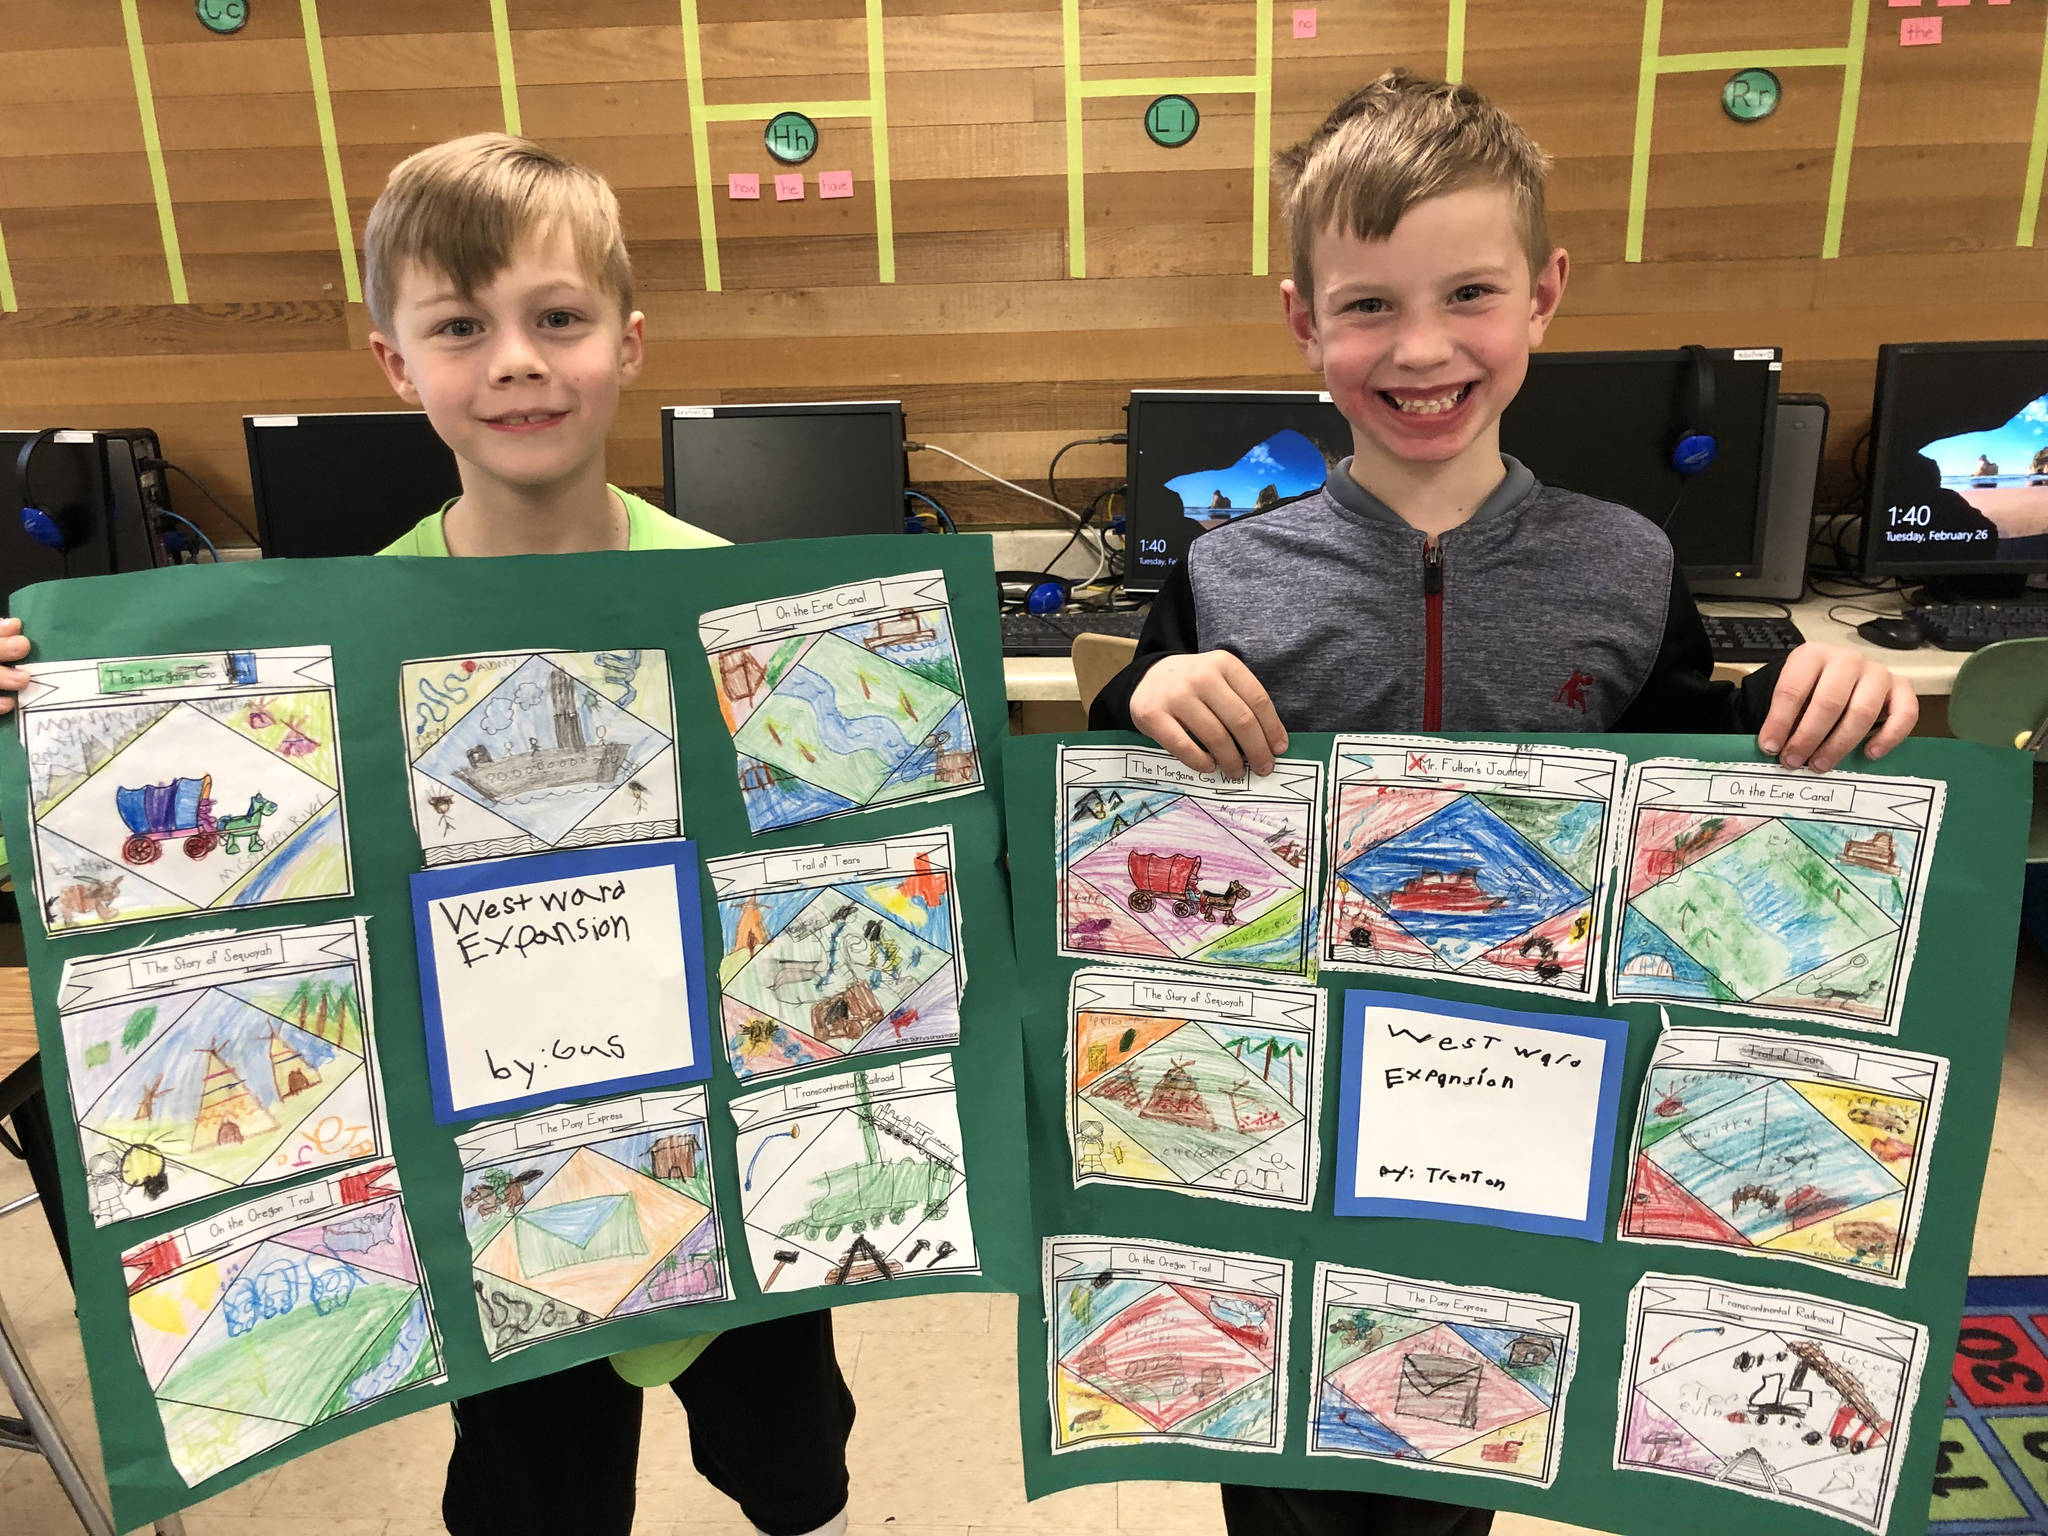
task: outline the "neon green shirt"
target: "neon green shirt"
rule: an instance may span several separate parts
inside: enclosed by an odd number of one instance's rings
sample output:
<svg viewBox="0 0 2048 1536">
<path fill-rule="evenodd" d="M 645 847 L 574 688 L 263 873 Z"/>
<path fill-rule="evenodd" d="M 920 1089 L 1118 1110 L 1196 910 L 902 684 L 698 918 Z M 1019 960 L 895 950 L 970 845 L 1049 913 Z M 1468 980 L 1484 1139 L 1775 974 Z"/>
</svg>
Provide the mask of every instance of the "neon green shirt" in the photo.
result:
<svg viewBox="0 0 2048 1536">
<path fill-rule="evenodd" d="M 699 548 L 726 545 L 729 541 L 672 517 L 639 497 L 610 486 L 628 512 L 629 550 Z M 694 1362 L 717 1334 L 690 1335 L 611 1356 L 615 1371 L 634 1386 L 649 1387 L 662 1385 L 678 1376 Z M 443 507 L 420 521 L 412 530 L 378 553 L 382 555 L 449 557 L 443 526 L 443 517 L 456 498 L 451 498 Z"/>
<path fill-rule="evenodd" d="M 608 486 L 625 507 L 629 526 L 629 550 L 705 548 L 727 545 L 727 540 L 671 516 L 642 499 L 614 486 Z M 457 498 L 451 498 L 443 507 L 420 521 L 413 529 L 377 553 L 387 555 L 446 557 L 450 554 L 445 537 L 442 518 Z"/>
</svg>

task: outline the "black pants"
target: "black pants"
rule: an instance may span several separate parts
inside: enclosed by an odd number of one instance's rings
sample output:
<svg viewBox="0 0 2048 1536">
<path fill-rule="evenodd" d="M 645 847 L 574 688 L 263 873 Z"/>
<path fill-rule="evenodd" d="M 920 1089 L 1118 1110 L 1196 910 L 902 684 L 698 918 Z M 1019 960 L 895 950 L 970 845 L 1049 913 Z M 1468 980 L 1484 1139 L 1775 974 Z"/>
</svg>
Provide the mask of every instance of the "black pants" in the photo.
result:
<svg viewBox="0 0 2048 1536">
<path fill-rule="evenodd" d="M 1402 1496 L 1363 1492 L 1302 1490 L 1226 1485 L 1221 1488 L 1226 1528 L 1231 1536 L 1488 1536 L 1495 1512 Z"/>
<path fill-rule="evenodd" d="M 451 1536 L 629 1536 L 633 1522 L 643 1395 L 602 1360 L 453 1401 L 457 1435 L 443 1499 L 443 1520 Z M 844 1508 L 849 1493 L 845 1449 L 856 1409 L 834 1357 L 829 1310 L 727 1330 L 671 1385 L 688 1413 L 692 1459 L 699 1473 L 739 1504 L 747 1519 L 770 1536 L 798 1536 L 828 1522 Z"/>
</svg>

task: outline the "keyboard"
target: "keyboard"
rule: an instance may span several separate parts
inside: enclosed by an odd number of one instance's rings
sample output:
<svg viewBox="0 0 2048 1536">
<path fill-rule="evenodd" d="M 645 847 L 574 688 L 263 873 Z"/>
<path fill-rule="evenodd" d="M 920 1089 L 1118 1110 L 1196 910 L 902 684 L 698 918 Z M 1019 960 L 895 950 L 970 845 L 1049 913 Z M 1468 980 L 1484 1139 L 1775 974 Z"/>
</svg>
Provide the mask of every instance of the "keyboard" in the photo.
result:
<svg viewBox="0 0 2048 1536">
<path fill-rule="evenodd" d="M 1099 611 L 1067 609 L 1048 616 L 1006 611 L 1001 616 L 1003 654 L 1007 657 L 1069 656 L 1075 635 L 1092 632 L 1136 640 L 1140 633 L 1146 616 L 1146 609 Z"/>
<path fill-rule="evenodd" d="M 1781 617 L 1757 617 L 1702 614 L 1714 663 L 1767 663 L 1781 658 L 1804 643 L 1804 637 L 1792 620 Z"/>
<path fill-rule="evenodd" d="M 2019 600 L 2007 602 L 1943 602 L 1916 604 L 1906 610 L 1907 616 L 1920 624 L 1934 644 L 1948 651 L 1973 651 L 2001 640 L 2048 636 L 2048 600 Z"/>
</svg>

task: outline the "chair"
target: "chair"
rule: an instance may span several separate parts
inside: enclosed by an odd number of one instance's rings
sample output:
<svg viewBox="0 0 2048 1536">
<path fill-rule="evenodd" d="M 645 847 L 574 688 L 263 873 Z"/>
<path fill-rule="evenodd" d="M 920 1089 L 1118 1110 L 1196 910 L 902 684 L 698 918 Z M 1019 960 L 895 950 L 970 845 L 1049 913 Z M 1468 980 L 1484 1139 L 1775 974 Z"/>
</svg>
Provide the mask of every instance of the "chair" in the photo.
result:
<svg viewBox="0 0 2048 1536">
<path fill-rule="evenodd" d="M 1968 655 L 1955 678 L 1949 702 L 1949 726 L 1955 737 L 1993 746 L 2033 748 L 2035 762 L 2035 797 L 2027 847 L 2028 863 L 2048 862 L 2048 769 L 2048 641 L 2048 636 L 2000 641 Z"/>
<path fill-rule="evenodd" d="M 1113 677 L 1127 666 L 1136 654 L 1136 639 L 1088 632 L 1075 635 L 1071 649 L 1071 658 L 1076 678 L 1082 712 L 1085 716 L 1099 692 Z"/>
</svg>

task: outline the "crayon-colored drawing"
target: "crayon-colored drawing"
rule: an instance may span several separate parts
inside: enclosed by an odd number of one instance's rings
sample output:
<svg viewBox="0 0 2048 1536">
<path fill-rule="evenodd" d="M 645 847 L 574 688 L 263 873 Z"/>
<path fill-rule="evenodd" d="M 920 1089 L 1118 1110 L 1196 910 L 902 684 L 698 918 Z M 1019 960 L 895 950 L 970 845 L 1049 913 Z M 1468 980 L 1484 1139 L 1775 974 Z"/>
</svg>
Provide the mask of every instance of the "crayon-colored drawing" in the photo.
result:
<svg viewBox="0 0 2048 1536">
<path fill-rule="evenodd" d="M 233 1190 L 389 1153 L 383 1102 L 372 1053 L 360 922 L 346 921 L 315 928 L 285 929 L 164 944 L 68 963 L 60 994 L 67 1069 L 94 1224 L 105 1225 Z"/>
<path fill-rule="evenodd" d="M 1059 830 L 1061 951 L 1067 954 L 1176 962 L 1297 975 L 1312 969 L 1314 863 L 1321 766 L 1283 760 L 1272 775 L 1248 785 L 1160 782 L 1149 771 L 1155 763 L 1174 768 L 1167 754 L 1137 749 L 1063 748 Z"/>
<path fill-rule="evenodd" d="M 247 1208 L 142 1244 L 125 1254 L 132 1333 L 176 1470 L 194 1485 L 307 1429 L 411 1386 L 445 1379 L 441 1347 L 405 1213 L 387 1165 L 369 1174 L 352 1174 L 275 1195 Z M 239 1217 L 232 1237 L 209 1241 L 231 1214 Z"/>
<path fill-rule="evenodd" d="M 1402 738 L 1343 737 L 1338 741 L 1329 895 L 1323 922 L 1325 964 L 1343 968 L 1447 975 L 1484 984 L 1591 996 L 1597 985 L 1596 952 L 1608 863 L 1611 807 L 1619 788 L 1622 760 L 1613 754 L 1570 749 L 1458 747 Z"/>
<path fill-rule="evenodd" d="M 979 1272 L 949 1057 L 940 1054 L 752 1093 L 732 1101 L 747 1240 L 757 1283 L 765 1291 L 874 1283 L 934 1274 Z"/>
<path fill-rule="evenodd" d="M 1047 1302 L 1049 1317 L 1054 1452 L 1101 1444 L 1186 1443 L 1210 1449 L 1278 1451 L 1284 1436 L 1288 1267 L 1277 1262 L 1164 1244 L 1141 1245 L 1086 1238 L 1047 1239 Z"/>
<path fill-rule="evenodd" d="M 589 652 L 517 652 L 405 663 L 401 680 L 414 821 L 428 866 L 542 851 L 675 837 L 681 832 L 673 712 L 666 655 L 657 649 Z"/>
<path fill-rule="evenodd" d="M 1087 969 L 1074 977 L 1070 1010 L 1068 1122 L 1075 1182 L 1163 1186 L 1187 1193 L 1306 1208 L 1315 1187 L 1317 1111 L 1323 1040 L 1322 992 L 1243 984 L 1220 990 L 1180 976 Z"/>
<path fill-rule="evenodd" d="M 1631 1294 L 1615 1465 L 1724 1487 L 1825 1514 L 1876 1534 L 1887 1526 L 1928 1341 L 1922 1325 L 1814 1297 L 1648 1273 Z"/>
<path fill-rule="evenodd" d="M 983 777 L 964 689 L 958 646 L 941 573 L 931 572 L 707 614 L 699 621 L 720 705 L 737 757 L 737 776 L 752 831 L 758 833 L 881 805 L 942 796 L 979 787 Z"/>
<path fill-rule="evenodd" d="M 1325 1264 L 1317 1267 L 1317 1407 L 1309 1428 L 1309 1453 L 1400 1460 L 1448 1470 L 1522 1479 L 1548 1486 L 1556 1474 L 1565 1402 L 1577 1358 L 1577 1305 L 1514 1293 L 1418 1282 Z"/>
<path fill-rule="evenodd" d="M 618 1317 L 731 1297 L 725 1251 L 716 1212 L 702 1088 L 576 1106 L 474 1128 L 458 1138 L 465 1167 L 461 1187 L 462 1219 L 473 1265 L 475 1294 L 487 1350 L 493 1357 Z M 633 1124 L 626 1134 L 610 1133 L 620 1122 Z"/>
<path fill-rule="evenodd" d="M 1821 1040 L 1763 1031 L 1669 1029 L 1649 1072 L 1637 1131 L 1636 1152 L 1620 1229 L 1622 1237 L 1752 1251 L 1848 1271 L 1861 1277 L 1898 1285 L 1904 1281 L 1925 1189 L 1924 1169 L 1938 1117 L 1945 1065 L 1937 1058 L 1862 1046 L 1850 1051 Z"/>
<path fill-rule="evenodd" d="M 950 831 L 943 829 L 870 844 L 796 850 L 707 861 L 717 893 L 724 951 L 720 966 L 721 1006 L 729 1062 L 738 1078 L 754 1078 L 844 1056 L 957 1041 L 964 979 Z"/>
<path fill-rule="evenodd" d="M 67 662 L 42 667 L 22 697 L 38 892 L 45 928 L 52 933 L 194 912 L 349 894 L 350 883 L 329 657 L 325 647 L 292 652 L 263 650 L 196 657 Z"/>
<path fill-rule="evenodd" d="M 1932 782 L 1850 774 L 1794 799 L 1788 770 L 1654 762 L 1635 768 L 1626 863 L 1626 899 L 1609 987 L 1615 998 L 1676 1001 L 1882 1032 L 1897 1032 L 1941 806 L 1942 786 Z"/>
</svg>

